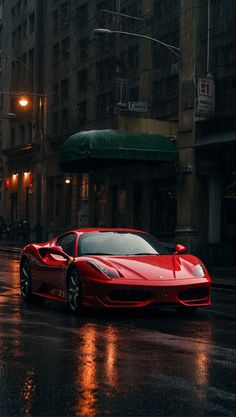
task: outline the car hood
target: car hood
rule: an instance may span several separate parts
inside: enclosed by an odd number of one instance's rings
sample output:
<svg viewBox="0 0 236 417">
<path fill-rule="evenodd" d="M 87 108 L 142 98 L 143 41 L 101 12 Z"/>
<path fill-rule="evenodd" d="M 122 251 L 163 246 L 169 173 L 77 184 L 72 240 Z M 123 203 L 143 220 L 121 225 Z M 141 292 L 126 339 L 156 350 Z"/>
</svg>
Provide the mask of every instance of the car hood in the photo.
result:
<svg viewBox="0 0 236 417">
<path fill-rule="evenodd" d="M 131 279 L 156 280 L 171 280 L 195 278 L 194 269 L 195 266 L 199 265 L 199 260 L 195 256 L 189 255 L 152 255 L 150 256 L 108 256 L 90 257 L 90 261 L 92 258 L 102 263 L 106 266 L 114 268 L 119 272 L 119 274 L 125 278 Z M 205 275 L 208 273 L 205 269 Z"/>
</svg>

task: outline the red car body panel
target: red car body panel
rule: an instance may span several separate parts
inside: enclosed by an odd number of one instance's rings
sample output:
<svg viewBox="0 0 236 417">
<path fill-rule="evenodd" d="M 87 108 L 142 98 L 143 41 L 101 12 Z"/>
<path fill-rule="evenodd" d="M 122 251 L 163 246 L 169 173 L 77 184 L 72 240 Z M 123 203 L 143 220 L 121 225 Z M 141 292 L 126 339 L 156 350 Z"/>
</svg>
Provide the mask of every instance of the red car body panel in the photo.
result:
<svg viewBox="0 0 236 417">
<path fill-rule="evenodd" d="M 56 246 L 58 238 L 53 239 L 43 244 L 29 244 L 22 250 L 21 259 L 27 258 L 29 263 L 32 277 L 32 292 L 43 297 L 67 303 L 67 273 L 69 268 L 73 267 L 78 270 L 81 282 L 83 298 L 83 305 L 89 307 L 121 307 L 126 308 L 168 305 L 173 306 L 208 306 L 211 302 L 210 295 L 211 279 L 207 270 L 200 260 L 195 256 L 187 254 L 152 255 L 124 256 L 102 255 L 76 256 L 78 249 L 78 243 L 81 236 L 88 233 L 108 231 L 112 232 L 145 233 L 134 229 L 105 229 L 95 228 L 91 229 L 79 229 L 70 232 L 77 234 L 73 257 L 65 254 L 54 254 L 47 250 Z M 96 265 L 116 271 L 117 276 L 111 278 L 102 273 Z M 201 264 L 201 274 L 193 272 Z"/>
</svg>

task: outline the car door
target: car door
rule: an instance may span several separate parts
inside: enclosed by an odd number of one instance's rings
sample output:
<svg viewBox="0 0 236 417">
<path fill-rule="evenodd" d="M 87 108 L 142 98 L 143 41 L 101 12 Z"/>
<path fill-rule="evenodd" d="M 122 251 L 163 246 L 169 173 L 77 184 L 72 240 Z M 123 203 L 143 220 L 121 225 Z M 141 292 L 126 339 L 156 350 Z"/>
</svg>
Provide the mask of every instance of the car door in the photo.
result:
<svg viewBox="0 0 236 417">
<path fill-rule="evenodd" d="M 46 261 L 41 272 L 41 283 L 40 288 L 35 292 L 46 292 L 46 294 L 54 298 L 66 298 L 66 276 L 68 264 L 68 260 L 63 256 L 58 254 L 48 253 Z M 70 232 L 58 238 L 55 244 L 57 246 L 61 246 L 64 252 L 71 257 L 73 257 L 75 252 L 75 248 L 77 239 L 77 234 L 73 232 Z"/>
</svg>

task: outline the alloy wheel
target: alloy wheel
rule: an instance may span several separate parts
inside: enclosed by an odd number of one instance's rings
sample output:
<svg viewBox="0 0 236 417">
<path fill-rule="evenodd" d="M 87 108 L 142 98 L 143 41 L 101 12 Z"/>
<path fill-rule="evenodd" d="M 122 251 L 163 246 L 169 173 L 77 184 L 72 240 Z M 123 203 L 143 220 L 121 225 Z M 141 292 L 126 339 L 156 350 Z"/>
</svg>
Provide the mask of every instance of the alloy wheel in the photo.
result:
<svg viewBox="0 0 236 417">
<path fill-rule="evenodd" d="M 80 280 L 78 272 L 74 269 L 71 269 L 69 273 L 68 282 L 68 302 L 70 309 L 74 312 L 78 312 L 81 306 L 81 301 L 82 297 Z"/>
<path fill-rule="evenodd" d="M 25 301 L 29 301 L 31 298 L 32 293 L 31 286 L 31 276 L 29 264 L 27 260 L 26 259 L 22 262 L 21 266 L 20 275 L 20 291 L 22 296 Z"/>
</svg>

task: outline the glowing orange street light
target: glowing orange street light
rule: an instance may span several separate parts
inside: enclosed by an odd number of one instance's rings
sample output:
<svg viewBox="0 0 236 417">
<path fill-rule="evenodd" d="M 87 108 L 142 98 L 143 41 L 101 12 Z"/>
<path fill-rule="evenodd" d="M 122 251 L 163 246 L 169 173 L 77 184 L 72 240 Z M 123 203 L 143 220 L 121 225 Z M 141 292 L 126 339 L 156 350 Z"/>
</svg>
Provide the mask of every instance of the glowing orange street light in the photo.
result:
<svg viewBox="0 0 236 417">
<path fill-rule="evenodd" d="M 29 98 L 26 96 L 22 96 L 18 99 L 18 103 L 20 107 L 25 108 L 28 106 L 29 106 L 30 102 Z"/>
</svg>

